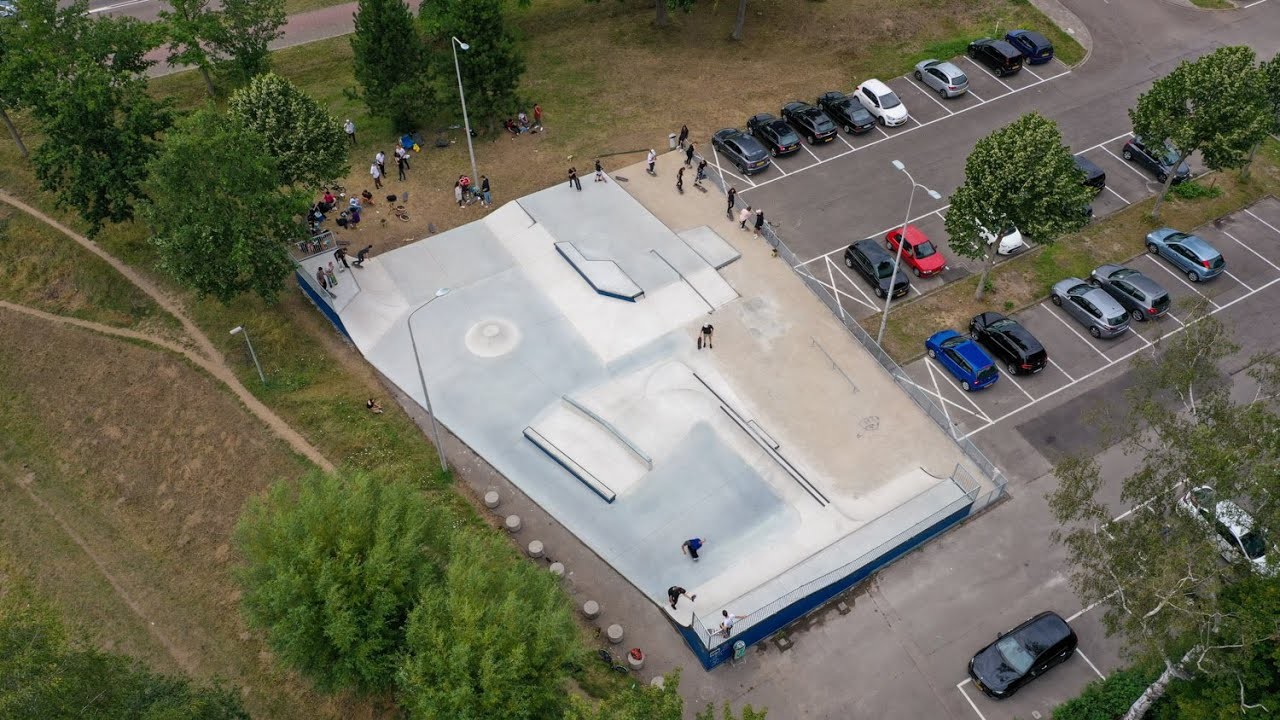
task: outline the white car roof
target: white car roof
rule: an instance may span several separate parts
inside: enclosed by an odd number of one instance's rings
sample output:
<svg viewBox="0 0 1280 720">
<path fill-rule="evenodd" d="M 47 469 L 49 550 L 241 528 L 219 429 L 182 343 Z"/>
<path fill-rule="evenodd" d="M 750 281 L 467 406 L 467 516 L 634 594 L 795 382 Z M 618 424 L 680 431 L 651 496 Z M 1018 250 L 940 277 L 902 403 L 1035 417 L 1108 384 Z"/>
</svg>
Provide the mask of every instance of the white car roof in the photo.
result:
<svg viewBox="0 0 1280 720">
<path fill-rule="evenodd" d="M 858 87 L 860 89 L 865 87 L 878 96 L 888 94 L 893 92 L 886 84 L 878 79 L 873 78 L 865 81 Z"/>
</svg>

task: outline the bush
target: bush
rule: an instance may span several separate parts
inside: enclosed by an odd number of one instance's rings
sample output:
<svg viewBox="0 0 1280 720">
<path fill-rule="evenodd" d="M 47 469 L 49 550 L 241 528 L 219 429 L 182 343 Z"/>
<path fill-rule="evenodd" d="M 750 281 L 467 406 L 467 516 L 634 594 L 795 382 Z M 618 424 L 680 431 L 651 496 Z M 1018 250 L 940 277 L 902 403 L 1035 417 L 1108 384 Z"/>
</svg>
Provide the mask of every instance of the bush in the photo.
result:
<svg viewBox="0 0 1280 720">
<path fill-rule="evenodd" d="M 1132 668 L 1126 668 L 1115 672 L 1103 680 L 1091 682 L 1078 697 L 1071 699 L 1054 709 L 1052 716 L 1053 720 L 1114 720 L 1123 715 L 1137 698 L 1146 690 L 1153 678 L 1152 673 Z"/>
<path fill-rule="evenodd" d="M 1188 200 L 1217 198 L 1222 194 L 1222 190 L 1215 185 L 1204 185 L 1197 181 L 1188 181 L 1173 186 L 1170 193 L 1178 198 Z"/>
</svg>

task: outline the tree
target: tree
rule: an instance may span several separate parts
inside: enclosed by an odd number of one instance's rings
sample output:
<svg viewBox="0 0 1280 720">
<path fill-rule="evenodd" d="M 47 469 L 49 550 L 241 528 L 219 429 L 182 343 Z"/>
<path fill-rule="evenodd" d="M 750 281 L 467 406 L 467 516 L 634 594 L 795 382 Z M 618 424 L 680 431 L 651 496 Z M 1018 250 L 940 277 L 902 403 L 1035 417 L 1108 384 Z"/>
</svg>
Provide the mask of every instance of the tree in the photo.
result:
<svg viewBox="0 0 1280 720">
<path fill-rule="evenodd" d="M 1242 45 L 1220 48 L 1195 60 L 1183 61 L 1168 75 L 1155 81 L 1151 89 L 1139 96 L 1136 107 L 1128 111 L 1136 134 L 1157 145 L 1166 139 L 1176 148 L 1177 160 L 1172 167 L 1177 168 L 1195 151 L 1201 152 L 1206 165 L 1213 170 L 1243 167 L 1250 152 L 1275 126 L 1275 117 L 1267 97 L 1266 83 L 1252 50 Z M 1152 210 L 1152 217 L 1157 217 L 1164 198 L 1176 177 L 1176 172 L 1167 175 Z"/>
<path fill-rule="evenodd" d="M 412 718 L 451 718 L 457 720 L 485 720 L 496 718 L 533 720 L 563 716 L 568 703 L 564 689 L 565 669 L 578 650 L 578 632 L 565 596 L 551 574 L 526 562 L 513 562 L 511 547 L 491 532 L 464 531 L 455 540 L 443 584 L 426 588 L 408 621 L 408 651 L 398 673 L 399 699 Z"/>
<path fill-rule="evenodd" d="M 168 134 L 162 153 L 150 165 L 146 188 L 151 199 L 144 207 L 144 214 L 154 231 L 151 243 L 159 250 L 161 266 L 188 287 L 226 302 L 248 290 L 273 303 L 293 266 L 287 244 L 302 239 L 303 229 L 297 218 L 307 211 L 306 196 L 297 191 L 281 191 L 279 169 L 262 136 L 209 108 L 189 116 Z"/>
<path fill-rule="evenodd" d="M 739 0 L 734 26 L 733 30 L 731 34 L 731 38 L 736 41 L 741 41 L 744 36 L 744 30 L 747 8 L 747 0 Z"/>
<path fill-rule="evenodd" d="M 683 720 L 684 701 L 679 693 L 680 671 L 676 670 L 665 677 L 664 687 L 658 688 L 651 685 L 633 684 L 626 689 L 597 704 L 591 704 L 579 697 L 572 698 L 571 705 L 565 720 Z M 727 702 L 723 709 L 722 720 L 765 720 L 767 711 L 754 711 L 751 706 L 745 706 L 741 716 L 735 715 Z M 715 708 L 709 704 L 704 710 L 696 715 L 695 720 L 715 720 Z"/>
<path fill-rule="evenodd" d="M 1089 220 L 1084 210 L 1092 196 L 1092 190 L 1083 185 L 1083 175 L 1076 167 L 1070 151 L 1063 143 L 1056 123 L 1033 112 L 979 140 L 967 158 L 964 182 L 951 196 L 944 223 L 951 248 L 959 255 L 984 262 L 974 299 L 980 299 L 984 292 L 987 276 L 995 260 L 997 246 L 987 243 L 987 236 L 999 234 L 1003 228 L 1011 225 L 1043 244 L 1051 244 L 1060 236 L 1081 229 Z"/>
<path fill-rule="evenodd" d="M 1240 680 L 1238 703 L 1253 704 L 1248 688 L 1250 658 L 1268 642 L 1274 650 L 1276 599 L 1256 603 L 1256 595 L 1241 590 L 1258 581 L 1250 560 L 1238 553 L 1228 565 L 1220 560 L 1213 526 L 1181 502 L 1193 488 L 1209 487 L 1213 498 L 1234 500 L 1253 514 L 1256 527 L 1280 527 L 1280 508 L 1272 501 L 1280 489 L 1280 433 L 1273 403 L 1280 389 L 1277 359 L 1260 359 L 1250 373 L 1259 386 L 1254 398 L 1238 405 L 1231 399 L 1231 379 L 1219 369 L 1219 360 L 1237 351 L 1220 322 L 1198 312 L 1188 316 L 1186 328 L 1152 356 L 1137 355 L 1132 373 L 1139 380 L 1126 399 L 1129 415 L 1116 423 L 1126 450 L 1141 457 L 1140 469 L 1122 480 L 1121 502 L 1139 508 L 1123 521 L 1112 521 L 1113 511 L 1097 498 L 1102 481 L 1098 466 L 1090 459 L 1068 459 L 1056 468 L 1059 484 L 1050 497 L 1050 509 L 1062 527 L 1054 535 L 1068 550 L 1072 584 L 1084 604 L 1100 603 L 1104 610 L 1102 620 L 1108 634 L 1121 634 L 1134 657 L 1159 664 L 1164 670 L 1128 711 L 1125 720 L 1139 719 L 1175 679 L 1202 676 Z M 1207 507 L 1215 505 L 1204 491 L 1198 491 Z"/>
<path fill-rule="evenodd" d="M 280 185 L 316 186 L 345 175 L 349 169 L 346 138 L 341 123 L 317 102 L 286 79 L 272 73 L 255 77 L 248 86 L 235 92 L 228 103 L 228 114 L 242 125 L 257 132 L 265 141 L 269 154 L 276 160 Z"/>
<path fill-rule="evenodd" d="M 523 59 L 513 37 L 506 29 L 503 16 L 503 0 L 437 0 L 421 6 L 420 13 L 427 36 L 437 39 L 433 46 L 432 60 L 442 102 L 458 104 L 453 42 L 454 36 L 468 43 L 470 49 L 458 51 L 458 65 L 466 95 L 468 113 L 473 126 L 484 123 L 492 129 L 518 105 L 517 90 L 525 68 Z"/>
<path fill-rule="evenodd" d="M 311 678 L 323 690 L 350 688 L 369 694 L 386 690 L 394 679 L 397 660 L 404 648 L 407 617 L 424 590 L 441 581 L 447 531 L 443 516 L 419 491 L 402 481 L 383 481 L 363 473 L 349 471 L 327 475 L 315 472 L 301 479 L 295 488 L 286 482 L 276 482 L 264 497 L 251 501 L 238 525 L 236 539 L 247 561 L 239 575 L 245 591 L 243 605 L 250 624 L 266 630 L 269 644 L 282 659 Z"/>
<path fill-rule="evenodd" d="M 222 0 L 222 21 L 224 33 L 217 44 L 217 48 L 224 58 L 221 66 L 228 70 L 233 78 L 243 82 L 270 69 L 269 43 L 283 36 L 283 27 L 287 19 L 284 0 Z"/>
<path fill-rule="evenodd" d="M 0 117 L 23 158 L 29 158 L 29 151 L 25 144 L 21 134 L 10 117 L 10 112 L 21 110 L 29 105 L 33 89 L 30 84 L 30 78 L 24 67 L 30 60 L 27 50 L 23 48 L 19 37 L 24 33 L 20 23 L 0 18 Z"/>
<path fill-rule="evenodd" d="M 159 17 L 164 26 L 164 31 L 168 39 L 169 53 L 166 60 L 170 66 L 194 66 L 198 69 L 205 84 L 208 96 L 212 98 L 217 95 L 210 72 L 215 60 L 211 51 L 223 38 L 225 32 L 220 15 L 210 7 L 210 0 L 162 0 L 169 9 L 159 11 Z"/>
<path fill-rule="evenodd" d="M 434 98 L 425 45 L 409 10 L 402 0 L 359 0 L 351 43 L 354 55 L 354 73 L 366 104 L 371 114 L 390 118 L 399 130 L 410 130 L 421 119 L 428 115 Z"/>
</svg>

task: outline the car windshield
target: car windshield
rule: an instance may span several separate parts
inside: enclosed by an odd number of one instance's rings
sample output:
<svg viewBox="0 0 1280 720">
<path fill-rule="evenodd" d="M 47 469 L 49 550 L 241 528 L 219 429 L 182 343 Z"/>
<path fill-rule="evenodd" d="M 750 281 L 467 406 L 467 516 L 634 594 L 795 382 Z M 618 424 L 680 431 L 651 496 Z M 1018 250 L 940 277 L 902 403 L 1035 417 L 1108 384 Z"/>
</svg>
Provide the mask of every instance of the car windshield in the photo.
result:
<svg viewBox="0 0 1280 720">
<path fill-rule="evenodd" d="M 887 260 L 881 262 L 877 265 L 876 272 L 878 278 L 887 278 L 893 275 L 893 263 Z"/>
<path fill-rule="evenodd" d="M 1168 167 L 1172 167 L 1179 162 L 1179 155 L 1175 148 L 1167 143 L 1160 148 L 1156 149 L 1154 153 L 1162 164 Z"/>
<path fill-rule="evenodd" d="M 1029 653 L 1014 636 L 1007 636 L 996 642 L 996 647 L 1005 664 L 1011 667 L 1020 675 L 1025 674 L 1031 667 L 1034 662 L 1034 657 Z"/>
<path fill-rule="evenodd" d="M 914 246 L 914 254 L 916 258 L 926 258 L 938 253 L 932 242 L 927 240 Z"/>
<path fill-rule="evenodd" d="M 1137 271 L 1127 268 L 1122 268 L 1113 272 L 1110 277 L 1114 280 L 1122 279 L 1134 275 L 1138 274 Z"/>
<path fill-rule="evenodd" d="M 901 102 L 895 93 L 889 92 L 889 93 L 879 96 L 879 100 L 880 104 L 883 109 L 890 109 L 901 105 Z"/>
<path fill-rule="evenodd" d="M 1266 544 L 1264 539 L 1259 532 L 1249 531 L 1240 537 L 1240 541 L 1247 556 L 1251 559 L 1258 559 L 1264 557 L 1266 553 Z"/>
</svg>

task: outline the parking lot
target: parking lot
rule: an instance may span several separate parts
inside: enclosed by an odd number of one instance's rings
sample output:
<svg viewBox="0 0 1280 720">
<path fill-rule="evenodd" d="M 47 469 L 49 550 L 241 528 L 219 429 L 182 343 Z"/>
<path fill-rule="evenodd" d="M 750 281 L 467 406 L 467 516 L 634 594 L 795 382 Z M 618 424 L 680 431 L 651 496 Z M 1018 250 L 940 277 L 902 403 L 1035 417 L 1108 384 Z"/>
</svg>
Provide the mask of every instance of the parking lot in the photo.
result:
<svg viewBox="0 0 1280 720">
<path fill-rule="evenodd" d="M 1238 304 L 1267 302 L 1258 293 L 1280 281 L 1280 201 L 1269 197 L 1246 209 L 1195 229 L 1195 233 L 1217 248 L 1227 260 L 1227 272 L 1208 282 L 1192 284 L 1165 260 L 1142 252 L 1124 263 L 1162 284 L 1173 300 L 1171 312 L 1159 320 L 1132 324 L 1127 332 L 1109 341 L 1096 339 L 1064 311 L 1045 300 L 1012 316 L 1036 337 L 1049 353 L 1049 364 L 1037 375 L 1013 377 L 1003 372 L 995 385 L 977 392 L 964 392 L 945 368 L 925 356 L 904 368 L 913 383 L 938 400 L 951 419 L 956 437 L 968 437 L 1011 419 L 1049 398 L 1072 392 L 1072 388 L 1183 330 L 1189 308 L 1204 302 L 1209 313 L 1216 313 Z M 1141 239 L 1135 239 L 1135 253 L 1143 250 Z"/>
</svg>

